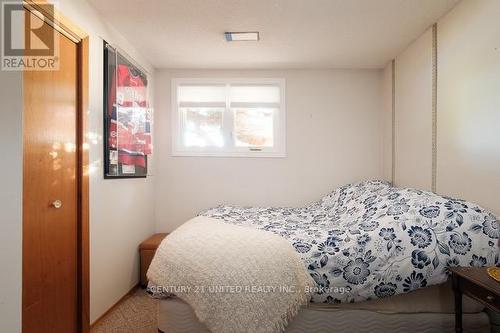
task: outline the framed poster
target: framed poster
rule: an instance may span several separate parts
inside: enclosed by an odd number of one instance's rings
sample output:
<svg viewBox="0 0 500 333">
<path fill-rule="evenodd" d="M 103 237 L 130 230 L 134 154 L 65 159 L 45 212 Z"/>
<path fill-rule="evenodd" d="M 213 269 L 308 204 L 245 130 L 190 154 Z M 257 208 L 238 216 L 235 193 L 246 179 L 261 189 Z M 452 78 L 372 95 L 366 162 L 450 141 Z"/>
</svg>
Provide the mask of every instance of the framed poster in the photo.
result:
<svg viewBox="0 0 500 333">
<path fill-rule="evenodd" d="M 148 156 L 152 153 L 151 125 L 152 119 L 152 112 L 149 107 L 147 90 L 148 82 L 146 73 L 137 66 L 123 54 L 108 43 L 104 42 L 104 156 L 104 178 L 124 178 L 147 177 Z"/>
</svg>

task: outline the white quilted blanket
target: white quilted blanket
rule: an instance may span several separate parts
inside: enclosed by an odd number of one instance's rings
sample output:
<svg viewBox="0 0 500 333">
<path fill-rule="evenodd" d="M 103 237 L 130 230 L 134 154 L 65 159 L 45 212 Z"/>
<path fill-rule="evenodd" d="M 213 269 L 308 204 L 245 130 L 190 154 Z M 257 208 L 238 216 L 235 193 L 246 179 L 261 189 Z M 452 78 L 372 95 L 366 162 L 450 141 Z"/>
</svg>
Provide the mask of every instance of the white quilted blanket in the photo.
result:
<svg viewBox="0 0 500 333">
<path fill-rule="evenodd" d="M 315 284 L 297 253 L 288 241 L 281 237 L 268 232 L 228 224 L 212 218 L 204 217 L 196 217 L 183 225 L 167 237 L 159 247 L 147 274 L 152 284 L 176 295 L 191 305 L 198 318 L 212 332 L 280 332 L 284 330 L 288 322 L 298 311 L 301 306 L 308 304 L 311 290 Z"/>
</svg>

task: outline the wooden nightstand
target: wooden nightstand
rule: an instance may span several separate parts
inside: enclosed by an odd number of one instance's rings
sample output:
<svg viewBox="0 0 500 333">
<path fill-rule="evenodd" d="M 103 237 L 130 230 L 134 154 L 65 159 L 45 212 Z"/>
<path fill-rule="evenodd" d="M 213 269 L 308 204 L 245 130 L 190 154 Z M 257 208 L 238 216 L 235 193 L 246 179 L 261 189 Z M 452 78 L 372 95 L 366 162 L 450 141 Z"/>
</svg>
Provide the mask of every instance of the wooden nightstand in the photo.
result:
<svg viewBox="0 0 500 333">
<path fill-rule="evenodd" d="M 140 256 L 140 284 L 142 288 L 146 287 L 148 281 L 146 275 L 148 269 L 154 256 L 157 249 L 162 241 L 168 234 L 166 233 L 159 233 L 153 235 L 147 239 L 142 242 L 139 246 Z"/>
<path fill-rule="evenodd" d="M 497 312 L 500 312 L 500 283 L 496 281 L 487 274 L 486 268 L 466 267 L 455 267 L 450 269 L 452 273 L 453 288 L 455 296 L 455 332 L 463 332 L 462 323 L 462 294 L 465 294 L 470 297 L 483 304 L 490 309 Z"/>
</svg>

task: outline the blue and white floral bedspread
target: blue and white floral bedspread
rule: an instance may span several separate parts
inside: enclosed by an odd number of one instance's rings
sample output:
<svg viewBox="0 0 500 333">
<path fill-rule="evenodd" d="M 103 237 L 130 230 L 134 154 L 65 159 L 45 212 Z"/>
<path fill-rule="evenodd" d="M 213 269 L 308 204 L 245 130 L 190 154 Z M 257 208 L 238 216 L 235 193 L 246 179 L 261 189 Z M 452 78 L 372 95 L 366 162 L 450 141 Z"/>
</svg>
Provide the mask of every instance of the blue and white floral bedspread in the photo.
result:
<svg viewBox="0 0 500 333">
<path fill-rule="evenodd" d="M 200 215 L 221 219 L 226 222 L 265 230 L 276 233 L 290 241 L 301 257 L 318 287 L 317 292 L 313 295 L 312 302 L 325 302 L 329 303 L 354 302 L 390 296 L 445 282 L 449 273 L 448 267 L 459 266 L 482 266 L 499 265 L 499 251 L 497 245 L 500 232 L 498 218 L 472 203 L 413 189 L 397 188 L 384 181 L 367 181 L 338 188 L 315 203 L 302 208 L 268 208 L 221 206 L 204 211 Z"/>
</svg>

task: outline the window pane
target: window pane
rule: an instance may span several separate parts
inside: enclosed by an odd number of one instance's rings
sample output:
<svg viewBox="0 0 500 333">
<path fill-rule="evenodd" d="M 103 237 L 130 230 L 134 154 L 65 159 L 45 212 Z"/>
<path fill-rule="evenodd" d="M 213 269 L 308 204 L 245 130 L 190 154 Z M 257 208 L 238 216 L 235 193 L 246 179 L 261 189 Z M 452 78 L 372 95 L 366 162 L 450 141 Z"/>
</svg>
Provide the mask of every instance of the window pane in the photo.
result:
<svg viewBox="0 0 500 333">
<path fill-rule="evenodd" d="M 234 113 L 234 134 L 235 146 L 242 147 L 273 147 L 274 143 L 274 123 L 273 114 L 278 109 L 266 108 L 235 108 L 237 109 L 232 109 Z"/>
<path fill-rule="evenodd" d="M 278 86 L 274 85 L 250 86 L 252 85 L 245 86 L 241 85 L 232 85 L 230 88 L 230 98 L 231 102 L 258 103 L 280 103 L 280 89 Z"/>
<path fill-rule="evenodd" d="M 204 86 L 198 85 L 183 85 L 178 87 L 178 102 L 225 102 L 225 85 L 208 85 Z"/>
<path fill-rule="evenodd" d="M 223 120 L 224 108 L 180 108 L 180 111 L 183 116 L 184 124 L 182 131 L 182 136 L 185 147 L 224 147 L 223 130 Z"/>
</svg>

